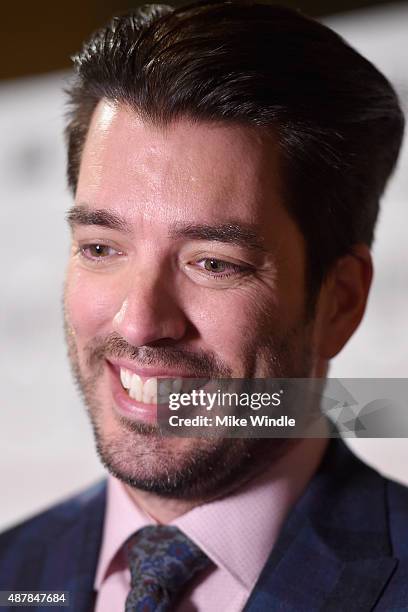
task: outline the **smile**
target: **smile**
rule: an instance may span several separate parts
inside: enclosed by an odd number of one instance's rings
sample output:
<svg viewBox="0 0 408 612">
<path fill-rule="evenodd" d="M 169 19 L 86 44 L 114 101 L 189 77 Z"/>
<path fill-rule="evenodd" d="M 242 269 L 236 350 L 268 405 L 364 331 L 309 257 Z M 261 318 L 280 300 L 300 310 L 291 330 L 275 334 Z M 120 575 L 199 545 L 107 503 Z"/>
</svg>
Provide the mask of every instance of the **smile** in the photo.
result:
<svg viewBox="0 0 408 612">
<path fill-rule="evenodd" d="M 183 386 L 183 378 L 175 378 L 171 380 L 154 377 L 145 379 L 127 369 L 120 367 L 120 380 L 123 388 L 128 394 L 130 398 L 138 402 L 149 404 L 159 404 L 168 402 L 169 394 L 182 392 Z"/>
</svg>

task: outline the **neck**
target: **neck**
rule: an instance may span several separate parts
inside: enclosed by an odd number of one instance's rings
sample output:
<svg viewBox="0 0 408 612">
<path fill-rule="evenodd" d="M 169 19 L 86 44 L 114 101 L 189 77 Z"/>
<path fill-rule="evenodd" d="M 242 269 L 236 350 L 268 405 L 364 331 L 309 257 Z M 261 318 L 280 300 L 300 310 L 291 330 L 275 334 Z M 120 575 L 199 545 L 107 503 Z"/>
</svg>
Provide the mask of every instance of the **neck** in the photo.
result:
<svg viewBox="0 0 408 612">
<path fill-rule="evenodd" d="M 129 485 L 125 485 L 126 490 L 134 503 L 144 512 L 160 524 L 166 524 L 189 511 L 200 503 L 197 501 L 191 501 L 171 499 L 164 499 L 158 495 L 130 487 Z"/>
</svg>

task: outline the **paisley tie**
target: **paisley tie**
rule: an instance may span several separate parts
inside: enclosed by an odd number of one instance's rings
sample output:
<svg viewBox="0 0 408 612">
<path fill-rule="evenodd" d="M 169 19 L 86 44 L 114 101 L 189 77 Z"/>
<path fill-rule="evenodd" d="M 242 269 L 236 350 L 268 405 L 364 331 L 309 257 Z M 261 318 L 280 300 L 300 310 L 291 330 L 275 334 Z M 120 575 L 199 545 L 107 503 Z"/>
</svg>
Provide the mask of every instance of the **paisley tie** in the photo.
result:
<svg viewBox="0 0 408 612">
<path fill-rule="evenodd" d="M 209 566 L 211 562 L 199 547 L 195 544 L 175 526 L 158 525 L 144 527 L 129 538 L 125 546 L 131 573 L 131 589 L 126 599 L 125 612 L 166 612 L 170 610 L 170 606 L 195 574 Z"/>
</svg>

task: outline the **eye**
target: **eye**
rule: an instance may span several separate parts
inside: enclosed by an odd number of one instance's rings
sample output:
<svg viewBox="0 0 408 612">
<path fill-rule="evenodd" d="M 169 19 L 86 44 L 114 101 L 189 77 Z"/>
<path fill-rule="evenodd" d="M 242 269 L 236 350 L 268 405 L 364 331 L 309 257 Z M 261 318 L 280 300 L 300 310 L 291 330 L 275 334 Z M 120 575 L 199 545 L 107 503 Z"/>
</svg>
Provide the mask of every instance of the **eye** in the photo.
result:
<svg viewBox="0 0 408 612">
<path fill-rule="evenodd" d="M 221 260 L 214 258 L 205 258 L 197 262 L 197 264 L 200 268 L 210 272 L 211 276 L 225 278 L 234 274 L 238 274 L 243 272 L 248 269 L 242 266 Z"/>
<path fill-rule="evenodd" d="M 93 244 L 86 244 L 80 247 L 79 251 L 82 257 L 92 261 L 96 261 L 111 258 L 117 255 L 121 255 L 122 253 L 113 248 L 108 245 L 100 243 Z"/>
</svg>

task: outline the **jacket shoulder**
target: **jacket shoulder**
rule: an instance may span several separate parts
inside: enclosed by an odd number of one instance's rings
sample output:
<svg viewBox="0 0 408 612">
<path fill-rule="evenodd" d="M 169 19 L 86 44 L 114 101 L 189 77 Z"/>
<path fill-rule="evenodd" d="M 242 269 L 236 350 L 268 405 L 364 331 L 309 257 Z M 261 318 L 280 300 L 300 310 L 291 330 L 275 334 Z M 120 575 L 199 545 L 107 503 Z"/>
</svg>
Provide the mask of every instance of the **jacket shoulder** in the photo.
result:
<svg viewBox="0 0 408 612">
<path fill-rule="evenodd" d="M 388 504 L 388 511 L 390 531 L 392 546 L 395 555 L 401 559 L 406 559 L 408 563 L 408 487 L 392 480 L 386 479 L 386 485 Z"/>
<path fill-rule="evenodd" d="M 61 534 L 70 529 L 73 525 L 77 524 L 83 514 L 100 508 L 102 511 L 104 507 L 106 491 L 106 481 L 100 481 L 79 493 L 66 499 L 12 527 L 0 534 L 0 560 L 6 558 L 18 549 L 20 556 L 24 550 L 36 545 L 45 546 L 55 541 Z"/>
<path fill-rule="evenodd" d="M 389 479 L 385 479 L 390 544 L 392 551 L 392 555 L 396 561 L 396 567 L 393 575 L 389 583 L 383 593 L 375 609 L 376 612 L 388 612 L 391 610 L 406 610 L 408 598 L 408 487 Z"/>
</svg>

